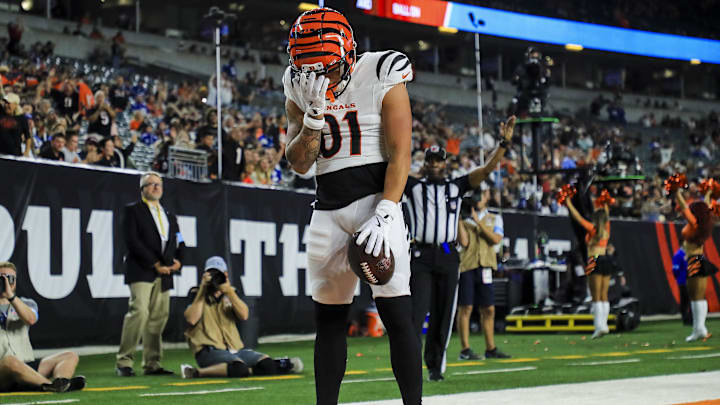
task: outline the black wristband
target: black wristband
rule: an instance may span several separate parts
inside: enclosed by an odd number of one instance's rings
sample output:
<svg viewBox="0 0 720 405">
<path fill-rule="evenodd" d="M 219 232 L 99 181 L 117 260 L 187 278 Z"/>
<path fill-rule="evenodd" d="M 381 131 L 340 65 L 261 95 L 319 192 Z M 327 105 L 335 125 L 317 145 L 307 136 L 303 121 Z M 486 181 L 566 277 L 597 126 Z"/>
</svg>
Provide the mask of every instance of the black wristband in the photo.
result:
<svg viewBox="0 0 720 405">
<path fill-rule="evenodd" d="M 18 297 L 16 296 L 18 295 L 14 295 L 7 300 L 10 302 L 11 302 Z"/>
<path fill-rule="evenodd" d="M 499 147 L 503 148 L 508 149 L 509 145 L 509 143 L 507 141 L 503 139 L 499 144 Z"/>
</svg>

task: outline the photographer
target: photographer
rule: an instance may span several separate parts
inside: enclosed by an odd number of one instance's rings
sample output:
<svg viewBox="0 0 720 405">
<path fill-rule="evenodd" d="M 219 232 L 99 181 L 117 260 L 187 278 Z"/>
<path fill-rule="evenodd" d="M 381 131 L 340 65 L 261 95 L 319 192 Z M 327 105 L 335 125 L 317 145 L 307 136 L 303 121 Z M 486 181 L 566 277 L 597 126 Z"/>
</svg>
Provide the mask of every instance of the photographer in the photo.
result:
<svg viewBox="0 0 720 405">
<path fill-rule="evenodd" d="M 474 195 L 469 210 L 463 211 L 463 219 L 459 223 L 460 239 L 463 249 L 460 253 L 460 275 L 459 280 L 457 322 L 462 349 L 458 357 L 459 360 L 479 360 L 483 358 L 472 350 L 469 343 L 470 318 L 474 307 L 478 306 L 481 316 L 481 325 L 486 345 L 485 358 L 497 358 L 502 359 L 511 357 L 498 349 L 495 344 L 494 333 L 494 322 L 495 314 L 493 282 L 493 272 L 497 271 L 497 256 L 495 247 L 502 242 L 504 234 L 504 223 L 500 213 L 490 212 L 487 207 L 490 197 L 491 189 L 484 181 L 481 185 L 481 191 L 479 195 Z"/>
<path fill-rule="evenodd" d="M 31 299 L 16 296 L 17 272 L 13 263 L 7 262 L 0 262 L 0 392 L 9 392 L 29 389 L 50 392 L 61 392 L 84 389 L 86 377 L 80 376 L 73 377 L 79 359 L 76 353 L 68 351 L 56 354 L 43 359 L 35 359 L 29 337 L 29 327 L 35 324 L 38 320 L 38 310 L 36 302 Z"/>
<path fill-rule="evenodd" d="M 249 308 L 239 297 L 227 278 L 227 266 L 223 258 L 216 256 L 207 259 L 200 286 L 192 289 L 189 296 L 193 303 L 185 310 L 184 315 L 189 327 L 185 333 L 199 368 L 186 364 L 181 365 L 182 378 L 220 377 L 246 377 L 250 375 L 271 375 L 303 372 L 303 362 L 298 358 L 289 358 L 272 359 L 267 355 L 244 347 L 236 325 L 237 320 L 247 320 L 249 316 Z"/>
<path fill-rule="evenodd" d="M 515 115 L 522 116 L 529 114 L 533 116 L 537 116 L 541 114 L 545 106 L 548 95 L 549 81 L 551 73 L 548 67 L 551 63 L 552 59 L 547 57 L 543 61 L 541 52 L 537 49 L 533 47 L 529 47 L 525 53 L 524 59 L 524 63 L 516 68 L 512 78 L 512 84 L 516 85 L 517 89 L 517 93 L 512 101 L 512 105 Z"/>
</svg>

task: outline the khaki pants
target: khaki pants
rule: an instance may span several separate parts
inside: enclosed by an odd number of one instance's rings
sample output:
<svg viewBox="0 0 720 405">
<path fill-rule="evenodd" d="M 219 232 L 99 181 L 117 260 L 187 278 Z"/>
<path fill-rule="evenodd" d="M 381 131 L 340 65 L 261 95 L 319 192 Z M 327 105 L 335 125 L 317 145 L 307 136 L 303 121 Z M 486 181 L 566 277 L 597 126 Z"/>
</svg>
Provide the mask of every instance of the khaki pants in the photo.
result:
<svg viewBox="0 0 720 405">
<path fill-rule="evenodd" d="M 143 347 L 143 368 L 148 371 L 161 367 L 160 362 L 162 358 L 162 334 L 169 316 L 169 290 L 162 292 L 161 280 L 158 276 L 154 282 L 137 282 L 130 284 L 129 310 L 124 319 L 120 345 L 116 358 L 116 367 L 133 367 L 135 350 L 142 337 Z"/>
</svg>

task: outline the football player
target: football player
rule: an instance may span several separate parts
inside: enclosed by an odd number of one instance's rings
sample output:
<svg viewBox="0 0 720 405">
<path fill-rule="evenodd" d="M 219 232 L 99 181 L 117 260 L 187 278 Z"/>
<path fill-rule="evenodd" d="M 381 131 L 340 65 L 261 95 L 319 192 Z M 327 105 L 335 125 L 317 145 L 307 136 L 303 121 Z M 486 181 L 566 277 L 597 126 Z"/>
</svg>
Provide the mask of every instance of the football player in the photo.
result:
<svg viewBox="0 0 720 405">
<path fill-rule="evenodd" d="M 336 404 L 347 361 L 346 322 L 358 279 L 348 266 L 347 247 L 355 232 L 359 232 L 358 245 L 366 244 L 366 252 L 378 256 L 382 249 L 386 257 L 394 254 L 395 266 L 393 278 L 385 285 L 371 287 L 378 310 L 389 335 L 392 367 L 405 404 L 420 404 L 422 391 L 421 349 L 411 321 L 409 246 L 400 204 L 411 162 L 411 113 L 409 99 L 405 84 L 413 78 L 412 64 L 406 56 L 398 51 L 368 52 L 357 56 L 353 32 L 346 18 L 338 10 L 318 8 L 300 15 L 290 29 L 288 51 L 291 60 L 283 78 L 288 123 L 286 156 L 295 171 L 303 174 L 316 164 L 317 195 L 308 234 L 307 249 L 309 277 L 316 310 L 315 373 L 317 404 Z"/>
</svg>

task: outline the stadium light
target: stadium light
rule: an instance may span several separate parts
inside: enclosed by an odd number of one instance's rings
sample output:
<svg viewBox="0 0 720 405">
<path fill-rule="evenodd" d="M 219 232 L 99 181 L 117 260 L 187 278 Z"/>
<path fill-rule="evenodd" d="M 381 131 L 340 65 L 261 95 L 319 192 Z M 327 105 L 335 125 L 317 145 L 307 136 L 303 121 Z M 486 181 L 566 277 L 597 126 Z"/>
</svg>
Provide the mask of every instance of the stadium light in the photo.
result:
<svg viewBox="0 0 720 405">
<path fill-rule="evenodd" d="M 701 60 L 699 59 L 692 58 L 694 59 L 690 59 L 690 64 L 694 65 L 698 65 L 701 64 Z"/>
<path fill-rule="evenodd" d="M 319 6 L 318 4 L 309 3 L 305 2 L 301 2 L 300 4 L 299 2 L 298 9 L 303 12 L 306 11 L 312 10 L 320 7 Z"/>
<path fill-rule="evenodd" d="M 576 44 L 566 44 L 565 47 L 566 50 L 576 52 L 582 51 L 584 49 L 582 45 Z"/>
<path fill-rule="evenodd" d="M 22 0 L 20 3 L 20 5 L 23 11 L 30 11 L 33 7 L 33 0 Z"/>
<path fill-rule="evenodd" d="M 438 29 L 439 33 L 451 34 L 455 34 L 459 31 L 458 30 L 457 28 L 442 26 L 438 27 Z"/>
</svg>

